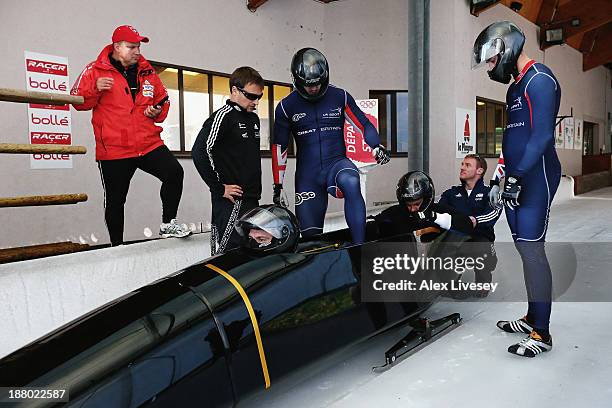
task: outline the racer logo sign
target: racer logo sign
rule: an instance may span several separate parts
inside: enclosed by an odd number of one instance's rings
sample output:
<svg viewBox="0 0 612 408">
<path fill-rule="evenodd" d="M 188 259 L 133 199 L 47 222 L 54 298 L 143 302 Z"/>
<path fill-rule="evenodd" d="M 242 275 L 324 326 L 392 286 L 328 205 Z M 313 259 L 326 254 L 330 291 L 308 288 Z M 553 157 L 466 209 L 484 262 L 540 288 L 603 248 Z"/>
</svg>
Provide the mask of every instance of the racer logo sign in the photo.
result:
<svg viewBox="0 0 612 408">
<path fill-rule="evenodd" d="M 315 198 L 316 194 L 313 192 L 299 192 L 295 194 L 295 204 L 296 206 L 300 205 L 305 201 Z"/>
<path fill-rule="evenodd" d="M 26 68 L 28 72 L 36 72 L 40 73 L 56 75 L 67 76 L 67 64 L 52 62 L 44 60 L 29 58 L 26 57 Z"/>
<path fill-rule="evenodd" d="M 31 144 L 54 144 L 71 145 L 71 134 L 67 133 L 62 133 L 40 132 L 31 132 L 30 136 Z"/>
<path fill-rule="evenodd" d="M 68 105 L 56 105 L 34 104 L 30 103 L 27 108 L 30 139 L 31 144 L 52 144 L 71 145 L 71 113 Z M 24 58 L 26 73 L 26 91 L 40 91 L 57 94 L 69 94 L 68 60 L 62 57 L 24 51 Z M 34 154 L 30 156 L 30 169 L 38 169 L 72 168 L 72 159 L 70 154 L 46 154 Z"/>
</svg>

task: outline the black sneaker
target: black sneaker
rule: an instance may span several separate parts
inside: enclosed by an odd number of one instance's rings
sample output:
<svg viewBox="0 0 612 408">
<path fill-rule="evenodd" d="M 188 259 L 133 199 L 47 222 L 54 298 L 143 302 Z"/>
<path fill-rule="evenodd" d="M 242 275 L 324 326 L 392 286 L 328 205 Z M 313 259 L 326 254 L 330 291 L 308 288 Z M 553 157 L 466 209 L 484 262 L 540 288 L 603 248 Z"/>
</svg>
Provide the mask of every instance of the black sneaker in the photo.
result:
<svg viewBox="0 0 612 408">
<path fill-rule="evenodd" d="M 512 345 L 508 348 L 508 352 L 521 356 L 526 357 L 532 358 L 539 354 L 552 350 L 552 336 L 548 336 L 548 340 L 546 342 L 537 332 L 533 331 L 528 336 L 520 342 L 516 344 Z"/>
<path fill-rule="evenodd" d="M 497 327 L 506 332 L 511 333 L 520 333 L 529 334 L 533 331 L 533 327 L 527 322 L 526 317 L 517 320 L 511 321 L 497 321 Z"/>
</svg>

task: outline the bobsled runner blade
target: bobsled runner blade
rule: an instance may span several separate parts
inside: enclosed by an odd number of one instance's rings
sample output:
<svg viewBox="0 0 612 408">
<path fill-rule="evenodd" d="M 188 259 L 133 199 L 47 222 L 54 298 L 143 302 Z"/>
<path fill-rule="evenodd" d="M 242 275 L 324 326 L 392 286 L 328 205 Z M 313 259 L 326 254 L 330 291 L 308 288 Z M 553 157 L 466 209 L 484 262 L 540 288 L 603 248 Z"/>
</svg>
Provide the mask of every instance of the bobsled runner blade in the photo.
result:
<svg viewBox="0 0 612 408">
<path fill-rule="evenodd" d="M 410 322 L 411 331 L 388 350 L 385 353 L 385 364 L 373 367 L 372 370 L 375 373 L 381 373 L 390 369 L 408 357 L 432 342 L 431 339 L 435 340 L 443 334 L 447 333 L 459 325 L 462 319 L 459 313 L 452 314 L 435 320 L 430 320 L 426 318 L 419 318 Z"/>
</svg>

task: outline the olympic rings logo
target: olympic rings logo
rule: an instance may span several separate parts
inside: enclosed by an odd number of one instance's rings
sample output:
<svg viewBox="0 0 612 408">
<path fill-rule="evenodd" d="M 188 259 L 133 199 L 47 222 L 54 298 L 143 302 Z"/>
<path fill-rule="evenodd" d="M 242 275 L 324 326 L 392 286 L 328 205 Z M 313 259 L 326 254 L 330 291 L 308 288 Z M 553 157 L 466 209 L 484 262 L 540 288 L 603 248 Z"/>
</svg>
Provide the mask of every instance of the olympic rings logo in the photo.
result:
<svg viewBox="0 0 612 408">
<path fill-rule="evenodd" d="M 359 103 L 360 107 L 365 108 L 373 108 L 378 105 L 378 100 L 360 100 Z"/>
<path fill-rule="evenodd" d="M 304 192 L 300 193 L 296 193 L 295 196 L 295 205 L 298 206 L 303 203 L 303 202 L 313 198 L 316 196 L 314 192 Z"/>
</svg>

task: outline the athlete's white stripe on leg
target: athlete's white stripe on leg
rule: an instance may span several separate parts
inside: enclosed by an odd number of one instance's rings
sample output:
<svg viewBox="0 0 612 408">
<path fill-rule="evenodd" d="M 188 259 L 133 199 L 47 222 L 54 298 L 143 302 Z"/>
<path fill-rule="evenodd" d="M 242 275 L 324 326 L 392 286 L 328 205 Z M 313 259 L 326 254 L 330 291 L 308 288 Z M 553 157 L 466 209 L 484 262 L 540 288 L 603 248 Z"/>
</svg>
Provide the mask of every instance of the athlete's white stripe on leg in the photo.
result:
<svg viewBox="0 0 612 408">
<path fill-rule="evenodd" d="M 237 220 L 242 200 L 235 200 L 228 222 L 219 246 L 219 251 L 220 253 L 224 252 Z"/>
<path fill-rule="evenodd" d="M 219 173 L 216 171 L 212 155 L 212 149 L 216 140 L 220 126 L 222 122 L 224 117 L 231 109 L 230 105 L 226 105 L 219 110 L 213 122 L 206 146 L 206 150 L 211 166 L 217 175 L 218 180 L 220 181 Z"/>
<path fill-rule="evenodd" d="M 106 212 L 106 189 L 103 174 L 101 163 L 101 161 L 97 161 L 100 174 L 103 190 L 103 203 L 104 213 Z M 106 215 L 104 214 L 104 222 L 108 232 L 110 233 L 107 222 L 106 221 Z"/>
</svg>

